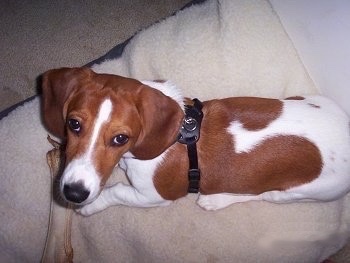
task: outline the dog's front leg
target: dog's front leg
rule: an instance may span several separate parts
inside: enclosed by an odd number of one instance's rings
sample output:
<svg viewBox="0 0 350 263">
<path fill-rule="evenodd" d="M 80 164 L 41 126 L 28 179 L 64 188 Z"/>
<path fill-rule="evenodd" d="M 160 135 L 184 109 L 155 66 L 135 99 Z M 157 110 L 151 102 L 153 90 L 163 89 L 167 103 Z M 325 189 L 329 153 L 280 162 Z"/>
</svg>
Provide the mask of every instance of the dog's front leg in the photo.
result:
<svg viewBox="0 0 350 263">
<path fill-rule="evenodd" d="M 122 205 L 134 207 L 149 207 L 164 206 L 169 205 L 172 201 L 164 200 L 158 195 L 140 192 L 140 191 L 132 186 L 122 183 L 118 183 L 115 185 L 104 189 L 96 200 L 91 203 L 86 205 L 79 209 L 77 209 L 77 212 L 85 216 L 88 216 L 99 212 L 111 206 L 118 205 Z"/>
</svg>

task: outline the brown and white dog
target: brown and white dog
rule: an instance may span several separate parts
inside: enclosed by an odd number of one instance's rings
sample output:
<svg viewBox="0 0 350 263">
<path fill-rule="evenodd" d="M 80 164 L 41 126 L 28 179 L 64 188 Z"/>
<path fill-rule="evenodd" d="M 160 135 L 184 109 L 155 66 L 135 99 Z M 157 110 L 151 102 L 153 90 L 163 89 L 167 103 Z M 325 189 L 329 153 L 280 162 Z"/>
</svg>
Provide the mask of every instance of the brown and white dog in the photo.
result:
<svg viewBox="0 0 350 263">
<path fill-rule="evenodd" d="M 97 74 L 87 68 L 63 68 L 46 72 L 43 76 L 43 119 L 49 131 L 58 137 L 66 138 L 66 164 L 60 183 L 61 194 L 68 201 L 81 205 L 80 214 L 90 215 L 113 205 L 125 205 L 139 207 L 164 206 L 187 194 L 189 162 L 186 145 L 178 143 L 177 139 L 184 116 L 184 99 L 178 89 L 170 82 L 139 81 L 114 75 Z M 299 201 L 330 201 L 345 195 L 350 189 L 350 142 L 349 117 L 330 100 L 320 96 L 309 96 L 284 100 L 249 97 L 228 98 L 203 102 L 203 118 L 200 138 L 197 143 L 199 167 L 201 171 L 199 205 L 207 210 L 221 209 L 233 203 L 254 200 L 262 200 L 279 203 Z M 118 183 L 110 187 L 103 188 L 113 169 L 118 164 L 125 170 L 131 184 Z"/>
</svg>

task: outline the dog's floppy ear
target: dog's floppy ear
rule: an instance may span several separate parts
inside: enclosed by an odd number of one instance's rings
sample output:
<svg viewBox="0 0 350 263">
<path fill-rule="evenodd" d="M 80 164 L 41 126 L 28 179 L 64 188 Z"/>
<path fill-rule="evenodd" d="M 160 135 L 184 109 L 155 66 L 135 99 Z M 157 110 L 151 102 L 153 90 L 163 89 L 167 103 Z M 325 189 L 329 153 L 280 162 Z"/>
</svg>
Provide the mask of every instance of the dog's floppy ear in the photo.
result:
<svg viewBox="0 0 350 263">
<path fill-rule="evenodd" d="M 64 138 L 65 134 L 64 106 L 69 97 L 79 85 L 78 84 L 80 80 L 86 78 L 90 75 L 92 71 L 86 68 L 62 68 L 46 71 L 42 76 L 42 111 L 43 121 L 47 129 L 54 135 L 60 138 Z"/>
<path fill-rule="evenodd" d="M 142 85 L 138 95 L 138 100 L 136 104 L 141 120 L 142 129 L 138 139 L 131 151 L 134 156 L 139 159 L 153 159 L 164 151 L 175 142 L 184 116 L 182 109 L 176 101 L 157 90 L 144 85 Z"/>
</svg>

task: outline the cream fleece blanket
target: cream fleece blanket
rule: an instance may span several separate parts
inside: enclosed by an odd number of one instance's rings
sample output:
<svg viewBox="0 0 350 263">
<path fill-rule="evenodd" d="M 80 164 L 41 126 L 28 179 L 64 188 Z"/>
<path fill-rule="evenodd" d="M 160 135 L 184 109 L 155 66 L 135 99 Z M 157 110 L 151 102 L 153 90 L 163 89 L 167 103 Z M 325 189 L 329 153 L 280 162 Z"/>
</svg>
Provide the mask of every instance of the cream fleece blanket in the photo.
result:
<svg viewBox="0 0 350 263">
<path fill-rule="evenodd" d="M 74 262 L 320 262 L 340 249 L 350 236 L 350 195 L 336 201 L 327 203 L 299 203 L 280 205 L 263 202 L 254 202 L 237 204 L 223 210 L 212 212 L 203 211 L 195 203 L 196 195 L 188 195 L 168 207 L 147 209 L 132 208 L 119 206 L 110 208 L 100 213 L 86 218 L 73 213 L 72 240 Z M 203 99 L 242 95 L 249 95 L 281 98 L 292 95 L 299 95 L 318 92 L 309 78 L 280 22 L 267 1 L 209 0 L 201 4 L 192 6 L 137 34 L 126 47 L 120 58 L 92 66 L 95 71 L 112 73 L 143 79 L 170 79 L 180 87 L 186 96 Z M 0 242 L 0 257 L 5 262 L 38 261 L 43 251 L 48 223 L 50 191 L 50 173 L 45 161 L 45 154 L 51 147 L 46 140 L 47 133 L 41 123 L 39 101 L 37 99 L 19 108 L 0 122 L 1 158 L 0 212 L 1 227 Z M 45 258 L 49 262 L 58 261 L 63 248 L 63 224 L 67 210 L 54 204 L 53 222 Z M 125 179 L 117 168 L 109 183 Z"/>
</svg>

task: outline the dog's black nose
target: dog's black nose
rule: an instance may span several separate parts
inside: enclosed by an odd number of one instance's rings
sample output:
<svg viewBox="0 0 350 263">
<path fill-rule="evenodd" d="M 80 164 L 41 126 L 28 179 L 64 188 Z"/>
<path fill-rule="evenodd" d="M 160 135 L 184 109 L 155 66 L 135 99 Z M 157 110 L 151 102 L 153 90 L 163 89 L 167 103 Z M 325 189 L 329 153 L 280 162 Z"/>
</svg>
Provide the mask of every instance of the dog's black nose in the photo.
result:
<svg viewBox="0 0 350 263">
<path fill-rule="evenodd" d="M 69 201 L 75 203 L 81 203 L 87 199 L 90 193 L 83 185 L 82 183 L 73 183 L 71 184 L 65 184 L 63 190 L 64 197 Z"/>
</svg>

